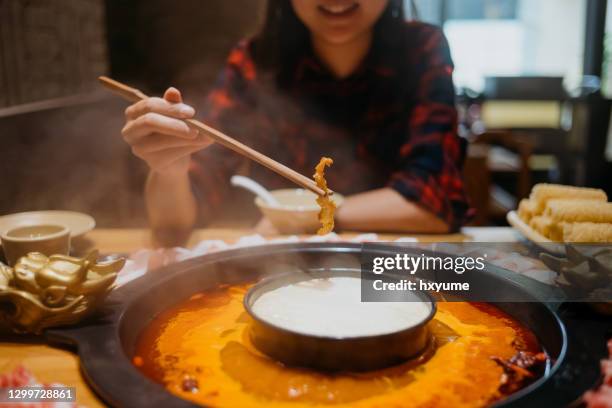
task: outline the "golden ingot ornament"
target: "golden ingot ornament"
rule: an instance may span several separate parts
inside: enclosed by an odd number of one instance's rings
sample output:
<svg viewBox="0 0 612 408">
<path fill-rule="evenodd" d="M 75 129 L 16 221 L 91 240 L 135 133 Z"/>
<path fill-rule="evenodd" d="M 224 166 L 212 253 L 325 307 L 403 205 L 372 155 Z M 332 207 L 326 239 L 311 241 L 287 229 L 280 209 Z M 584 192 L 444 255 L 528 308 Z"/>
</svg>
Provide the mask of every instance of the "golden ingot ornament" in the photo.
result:
<svg viewBox="0 0 612 408">
<path fill-rule="evenodd" d="M 110 291 L 118 273 L 126 263 L 123 258 L 107 262 L 97 263 L 98 251 L 93 251 L 83 259 L 61 255 L 46 256 L 40 253 L 33 252 L 19 259 L 12 269 L 0 262 L 0 326 L 6 326 L 18 333 L 41 333 L 44 328 L 74 324 L 93 312 Z"/>
</svg>

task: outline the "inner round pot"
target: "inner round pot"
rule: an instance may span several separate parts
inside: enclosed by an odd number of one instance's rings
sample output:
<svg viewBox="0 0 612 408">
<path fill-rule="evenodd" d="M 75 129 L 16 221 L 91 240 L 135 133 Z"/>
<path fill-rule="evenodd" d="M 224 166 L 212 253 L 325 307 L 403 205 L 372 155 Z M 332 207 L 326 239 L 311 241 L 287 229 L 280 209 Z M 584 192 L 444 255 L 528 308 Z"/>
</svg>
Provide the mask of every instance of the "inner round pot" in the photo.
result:
<svg viewBox="0 0 612 408">
<path fill-rule="evenodd" d="M 258 314 L 252 309 L 258 299 L 267 292 L 289 285 L 313 279 L 339 277 L 360 278 L 360 272 L 348 270 L 332 271 L 327 270 L 308 273 L 293 273 L 283 274 L 265 279 L 252 287 L 244 297 L 244 306 L 253 320 L 249 334 L 250 340 L 260 351 L 287 365 L 307 367 L 327 371 L 366 371 L 384 368 L 404 362 L 421 354 L 432 340 L 427 325 L 436 313 L 435 301 L 426 292 L 414 292 L 416 299 L 429 304 L 429 314 L 418 323 L 393 332 L 373 335 L 337 337 L 300 333 L 274 324 Z"/>
</svg>

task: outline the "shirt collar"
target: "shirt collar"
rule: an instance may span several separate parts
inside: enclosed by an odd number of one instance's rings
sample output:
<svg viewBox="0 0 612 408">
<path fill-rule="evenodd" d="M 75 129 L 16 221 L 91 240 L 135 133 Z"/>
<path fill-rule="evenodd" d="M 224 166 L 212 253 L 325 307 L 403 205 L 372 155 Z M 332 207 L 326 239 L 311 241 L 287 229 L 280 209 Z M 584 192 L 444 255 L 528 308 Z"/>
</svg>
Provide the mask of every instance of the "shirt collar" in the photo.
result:
<svg viewBox="0 0 612 408">
<path fill-rule="evenodd" d="M 359 78 L 369 73 L 382 77 L 389 77 L 396 74 L 396 70 L 390 62 L 386 54 L 383 51 L 372 48 L 357 68 L 347 79 Z M 306 53 L 299 58 L 296 65 L 295 74 L 296 81 L 301 81 L 308 78 L 327 78 L 337 80 L 325 65 L 323 64 L 310 45 L 309 45 Z"/>
</svg>

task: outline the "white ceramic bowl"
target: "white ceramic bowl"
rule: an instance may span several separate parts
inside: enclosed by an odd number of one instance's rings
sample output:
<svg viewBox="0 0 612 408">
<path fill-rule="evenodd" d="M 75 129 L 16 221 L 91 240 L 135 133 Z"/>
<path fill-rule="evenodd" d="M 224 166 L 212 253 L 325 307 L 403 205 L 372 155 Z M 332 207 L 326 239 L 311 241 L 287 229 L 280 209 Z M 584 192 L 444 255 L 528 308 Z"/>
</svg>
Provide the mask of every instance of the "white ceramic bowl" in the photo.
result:
<svg viewBox="0 0 612 408">
<path fill-rule="evenodd" d="M 271 193 L 279 202 L 280 206 L 272 206 L 264 203 L 262 199 L 258 197 L 255 199 L 255 203 L 266 218 L 268 218 L 273 225 L 281 234 L 314 234 L 320 226 L 318 219 L 319 206 L 316 202 L 316 195 L 308 190 L 300 189 L 282 189 L 270 191 Z M 336 204 L 337 208 L 341 207 L 344 197 L 335 192 L 331 197 Z"/>
</svg>

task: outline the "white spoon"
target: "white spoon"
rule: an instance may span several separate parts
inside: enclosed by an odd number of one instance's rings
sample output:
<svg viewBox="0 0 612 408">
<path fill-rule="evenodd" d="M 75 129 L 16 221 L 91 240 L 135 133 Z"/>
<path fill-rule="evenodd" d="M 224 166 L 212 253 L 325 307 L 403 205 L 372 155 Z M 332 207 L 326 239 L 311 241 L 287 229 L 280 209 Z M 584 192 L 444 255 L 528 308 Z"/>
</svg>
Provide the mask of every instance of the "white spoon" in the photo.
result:
<svg viewBox="0 0 612 408">
<path fill-rule="evenodd" d="M 280 206 L 280 204 L 276 198 L 265 188 L 261 185 L 252 179 L 247 177 L 238 175 L 235 175 L 231 177 L 230 181 L 233 186 L 240 187 L 245 189 L 253 193 L 257 196 L 261 198 L 265 203 L 271 206 Z"/>
</svg>

